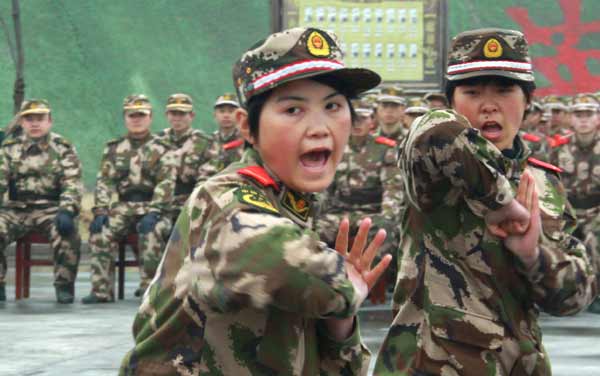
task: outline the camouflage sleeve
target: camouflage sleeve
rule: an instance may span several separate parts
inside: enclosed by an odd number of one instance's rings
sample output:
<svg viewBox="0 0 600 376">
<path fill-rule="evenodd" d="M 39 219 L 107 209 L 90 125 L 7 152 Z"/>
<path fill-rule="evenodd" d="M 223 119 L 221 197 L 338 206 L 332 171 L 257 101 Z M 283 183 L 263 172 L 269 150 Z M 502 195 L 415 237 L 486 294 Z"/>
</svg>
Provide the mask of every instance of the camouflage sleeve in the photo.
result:
<svg viewBox="0 0 600 376">
<path fill-rule="evenodd" d="M 5 148 L 0 148 L 0 207 L 3 203 L 5 194 L 8 190 L 8 185 L 10 173 L 9 168 L 9 161 L 4 149 Z"/>
<path fill-rule="evenodd" d="M 422 210 L 428 210 L 448 198 L 438 192 L 449 192 L 451 187 L 458 188 L 463 192 L 469 204 L 479 206 L 482 215 L 491 210 L 495 210 L 509 203 L 514 197 L 509 181 L 499 170 L 498 162 L 501 158 L 500 152 L 475 129 L 470 126 L 467 119 L 451 111 L 440 110 L 428 113 L 412 128 L 400 157 L 399 164 L 405 179 L 407 201 Z"/>
<path fill-rule="evenodd" d="M 386 153 L 384 159 L 384 163 L 380 172 L 380 179 L 382 183 L 383 192 L 382 199 L 382 207 L 380 216 L 374 220 L 374 225 L 379 228 L 384 228 L 387 233 L 387 237 L 382 249 L 382 253 L 390 253 L 397 248 L 400 236 L 399 235 L 400 214 L 404 205 L 403 182 L 401 173 L 396 164 L 396 160 L 397 148 L 390 148 Z"/>
<path fill-rule="evenodd" d="M 355 326 L 352 334 L 344 342 L 339 342 L 331 338 L 322 322 L 317 326 L 317 334 L 320 338 L 319 343 L 319 349 L 321 361 L 320 368 L 320 375 L 324 376 L 353 375 L 366 375 L 367 373 L 371 355 L 367 347 L 362 344 L 360 335 L 359 324 L 359 320 L 355 319 Z"/>
<path fill-rule="evenodd" d="M 200 165 L 198 174 L 199 176 L 199 180 L 205 180 L 222 170 L 223 163 L 221 158 L 219 154 L 220 144 L 216 139 L 212 139 L 208 147 L 206 148 L 207 162 L 201 165 Z"/>
<path fill-rule="evenodd" d="M 560 221 L 563 227 L 558 227 L 555 220 L 543 217 L 543 233 L 539 243 L 540 256 L 534 266 L 527 271 L 521 263 L 518 268 L 533 284 L 533 300 L 547 313 L 558 316 L 572 315 L 580 311 L 588 305 L 597 294 L 598 287 L 594 269 L 589 259 L 584 245 L 577 239 L 570 234 L 577 220 L 568 204 Z"/>
<path fill-rule="evenodd" d="M 286 312 L 294 312 L 308 318 L 347 317 L 354 315 L 358 311 L 359 304 L 352 285 L 346 276 L 343 258 L 335 251 L 326 247 L 312 231 L 301 229 L 289 219 L 269 214 L 236 210 L 227 217 L 212 223 L 206 236 L 209 243 L 204 253 L 214 281 L 210 283 L 204 280 L 196 285 L 198 297 L 223 311 L 228 311 L 239 305 L 252 306 L 258 309 L 273 307 Z"/>
<path fill-rule="evenodd" d="M 63 174 L 61 181 L 60 208 L 68 210 L 73 213 L 77 214 L 80 211 L 83 192 L 82 173 L 81 164 L 74 146 L 70 146 L 65 152 L 60 155 L 61 159 L 60 163 L 62 168 Z"/>
<path fill-rule="evenodd" d="M 170 209 L 174 196 L 175 182 L 177 171 L 177 157 L 175 152 L 171 151 L 166 151 L 159 160 L 157 168 L 158 168 L 158 172 L 156 176 L 156 184 L 153 193 L 152 200 L 149 205 L 150 211 L 161 213 L 163 213 Z"/>
<path fill-rule="evenodd" d="M 111 200 L 111 196 L 116 190 L 116 181 L 115 183 L 116 169 L 114 163 L 111 157 L 112 155 L 112 151 L 110 146 L 106 146 L 104 150 L 100 165 L 100 169 L 97 175 L 94 200 L 95 205 L 92 209 L 94 215 L 107 214 Z"/>
</svg>

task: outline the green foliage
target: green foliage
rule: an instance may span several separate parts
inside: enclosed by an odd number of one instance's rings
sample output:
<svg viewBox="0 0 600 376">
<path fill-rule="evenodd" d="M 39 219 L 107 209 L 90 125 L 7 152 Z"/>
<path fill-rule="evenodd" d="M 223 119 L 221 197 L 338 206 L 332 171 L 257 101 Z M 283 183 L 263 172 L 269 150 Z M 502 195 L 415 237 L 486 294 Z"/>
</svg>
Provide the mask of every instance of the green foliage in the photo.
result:
<svg viewBox="0 0 600 376">
<path fill-rule="evenodd" d="M 148 95 L 154 107 L 153 131 L 167 127 L 164 111 L 166 98 L 177 91 L 192 94 L 197 115 L 194 127 L 209 131 L 213 131 L 212 106 L 216 97 L 226 91 L 233 91 L 231 68 L 236 59 L 256 41 L 266 36 L 270 30 L 270 2 L 266 0 L 243 1 L 231 0 L 209 1 L 185 0 L 174 1 L 162 0 L 27 0 L 21 2 L 21 19 L 25 52 L 26 97 L 47 98 L 52 106 L 55 131 L 64 135 L 76 145 L 84 166 L 84 177 L 87 188 L 93 187 L 104 143 L 124 133 L 122 117 L 122 100 L 127 94 L 142 93 Z M 0 83 L 2 90 L 0 97 L 0 126 L 4 126 L 12 118 L 12 91 L 15 77 L 14 68 L 6 41 L 6 30 L 0 29 Z M 0 13 L 12 32 L 11 1 L 1 1 Z"/>
</svg>

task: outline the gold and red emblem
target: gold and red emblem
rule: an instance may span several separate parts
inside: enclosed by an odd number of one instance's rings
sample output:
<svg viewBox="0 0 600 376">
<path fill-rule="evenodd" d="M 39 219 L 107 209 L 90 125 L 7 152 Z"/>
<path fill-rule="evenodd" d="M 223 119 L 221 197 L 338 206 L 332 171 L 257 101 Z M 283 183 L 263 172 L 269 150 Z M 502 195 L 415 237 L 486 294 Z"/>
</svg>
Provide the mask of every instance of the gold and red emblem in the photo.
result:
<svg viewBox="0 0 600 376">
<path fill-rule="evenodd" d="M 483 50 L 484 56 L 488 58 L 497 58 L 502 56 L 503 50 L 502 46 L 498 40 L 494 38 L 490 38 L 485 44 Z"/>
<path fill-rule="evenodd" d="M 307 47 L 310 54 L 317 57 L 328 57 L 330 54 L 330 48 L 329 44 L 323 35 L 317 31 L 313 31 L 307 38 Z"/>
</svg>

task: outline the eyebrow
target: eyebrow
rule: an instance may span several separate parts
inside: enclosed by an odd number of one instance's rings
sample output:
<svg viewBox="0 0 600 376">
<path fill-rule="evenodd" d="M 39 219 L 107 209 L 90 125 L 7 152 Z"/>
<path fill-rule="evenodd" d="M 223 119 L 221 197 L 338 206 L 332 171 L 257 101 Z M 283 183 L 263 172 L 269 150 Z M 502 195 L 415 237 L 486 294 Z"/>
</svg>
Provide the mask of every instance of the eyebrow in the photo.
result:
<svg viewBox="0 0 600 376">
<path fill-rule="evenodd" d="M 287 96 L 278 97 L 276 101 L 276 102 L 280 102 L 288 100 L 305 101 L 309 100 L 305 97 L 298 96 L 292 95 L 285 95 Z M 328 95 L 323 98 L 322 100 L 327 100 L 338 95 L 342 95 L 339 91 L 334 91 Z"/>
</svg>

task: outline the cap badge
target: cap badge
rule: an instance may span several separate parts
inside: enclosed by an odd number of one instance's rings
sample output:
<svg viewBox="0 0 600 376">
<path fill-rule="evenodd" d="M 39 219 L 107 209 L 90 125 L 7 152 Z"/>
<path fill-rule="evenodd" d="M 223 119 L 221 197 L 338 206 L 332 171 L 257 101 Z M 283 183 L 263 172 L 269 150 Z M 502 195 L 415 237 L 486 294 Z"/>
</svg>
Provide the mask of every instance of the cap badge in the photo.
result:
<svg viewBox="0 0 600 376">
<path fill-rule="evenodd" d="M 29 109 L 37 109 L 38 107 L 37 103 L 31 103 L 29 107 L 31 108 Z"/>
<path fill-rule="evenodd" d="M 291 191 L 287 191 L 285 195 L 283 196 L 282 205 L 297 217 L 303 221 L 305 221 L 308 219 L 310 206 L 309 201 L 299 194 L 295 192 Z"/>
<path fill-rule="evenodd" d="M 310 54 L 317 57 L 326 57 L 330 55 L 330 48 L 328 43 L 326 39 L 317 31 L 313 31 L 308 37 L 307 42 L 307 47 Z"/>
<path fill-rule="evenodd" d="M 501 44 L 496 39 L 492 38 L 485 43 L 483 50 L 484 54 L 485 57 L 490 58 L 497 58 L 501 56 L 502 56 L 503 50 Z"/>
<path fill-rule="evenodd" d="M 138 100 L 139 101 L 135 101 L 134 104 L 136 106 L 142 106 L 143 104 L 143 102 Z"/>
</svg>

